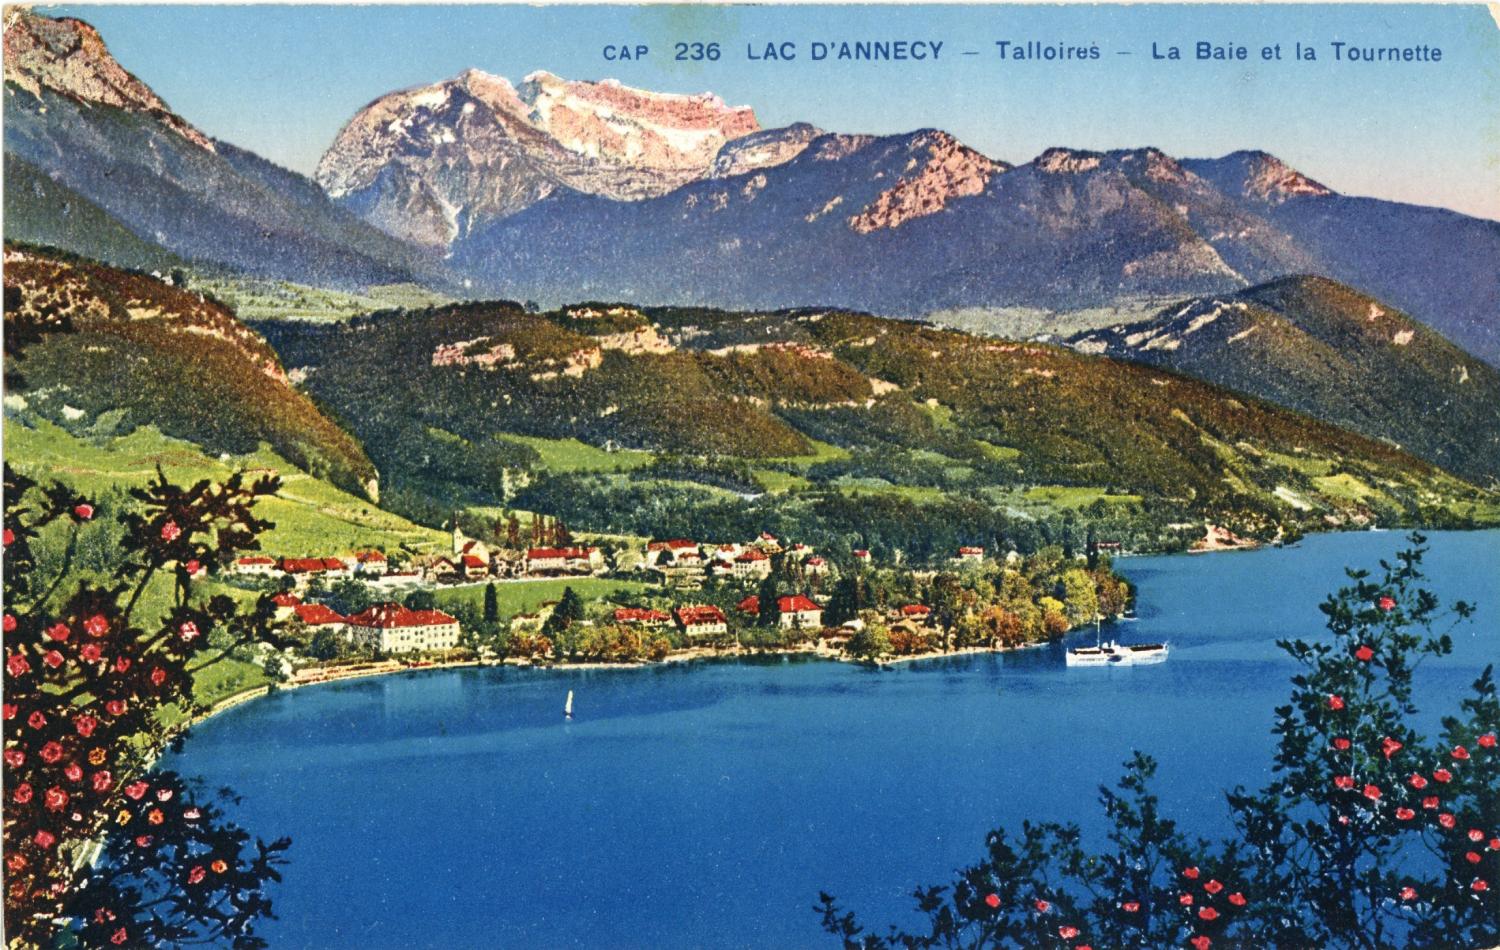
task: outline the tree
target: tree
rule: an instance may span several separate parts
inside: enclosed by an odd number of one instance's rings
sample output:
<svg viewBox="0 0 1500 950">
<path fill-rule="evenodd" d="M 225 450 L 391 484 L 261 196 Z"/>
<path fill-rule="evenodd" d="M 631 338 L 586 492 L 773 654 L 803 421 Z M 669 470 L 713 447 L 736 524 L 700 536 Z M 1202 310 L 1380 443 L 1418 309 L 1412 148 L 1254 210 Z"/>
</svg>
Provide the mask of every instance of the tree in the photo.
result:
<svg viewBox="0 0 1500 950">
<path fill-rule="evenodd" d="M 892 653 L 893 648 L 889 633 L 884 623 L 872 614 L 867 614 L 863 627 L 851 636 L 846 646 L 846 650 L 850 655 L 863 660 L 873 661 Z"/>
<path fill-rule="evenodd" d="M 498 591 L 495 582 L 490 582 L 485 589 L 482 614 L 484 622 L 491 624 L 496 623 L 499 617 Z"/>
<path fill-rule="evenodd" d="M 272 909 L 265 892 L 290 841 L 262 842 L 226 820 L 213 798 L 171 771 L 152 771 L 152 764 L 174 736 L 158 715 L 166 706 L 199 713 L 192 696 L 193 672 L 260 642 L 283 645 L 269 596 L 242 610 L 230 596 L 195 597 L 193 575 L 205 560 L 222 564 L 257 546 L 256 535 L 271 526 L 253 515 L 254 502 L 280 485 L 274 477 L 247 483 L 238 473 L 218 486 L 204 480 L 186 489 L 170 484 L 160 472 L 146 487 L 130 491 L 136 507 L 120 515 L 125 532 L 113 578 L 103 584 L 74 571 L 73 556 L 79 526 L 95 517 L 93 504 L 58 485 L 44 487 L 4 466 L 4 755 L 5 929 L 9 945 L 106 947 L 204 943 L 264 947 L 254 928 Z M 39 570 L 34 550 L 43 532 L 67 534 L 64 559 L 54 574 Z M 148 612 L 141 598 L 160 577 L 171 581 L 170 603 Z M 105 849 L 98 861 L 79 860 L 100 839 Z"/>
<path fill-rule="evenodd" d="M 428 611 L 436 609 L 436 601 L 434 593 L 430 590 L 420 589 L 409 593 L 403 603 L 406 608 L 415 611 Z"/>
<path fill-rule="evenodd" d="M 541 633 L 552 642 L 556 656 L 559 660 L 576 649 L 576 632 L 574 628 L 585 616 L 585 605 L 572 587 L 568 586 L 564 590 L 561 598 L 544 624 Z"/>
<path fill-rule="evenodd" d="M 862 577 L 854 572 L 841 577 L 835 585 L 825 612 L 825 616 L 829 624 L 835 626 L 846 623 L 858 616 L 859 611 L 865 607 L 866 593 L 866 586 Z"/>
<path fill-rule="evenodd" d="M 756 620 L 758 626 L 767 627 L 779 625 L 780 619 L 779 601 L 780 597 L 780 587 L 774 571 L 761 581 L 757 591 L 758 611 Z"/>
<path fill-rule="evenodd" d="M 1099 790 L 1109 827 L 1106 849 L 1091 853 L 1074 825 L 1026 822 L 1018 836 L 1000 829 L 988 835 L 986 857 L 947 885 L 917 889 L 917 904 L 929 925 L 920 933 L 872 934 L 825 893 L 819 908 L 825 928 L 849 948 L 1194 947 L 1442 948 L 1492 946 L 1500 937 L 1500 701 L 1490 666 L 1434 739 L 1417 732 L 1413 670 L 1422 659 L 1449 654 L 1453 641 L 1440 624 L 1465 620 L 1472 610 L 1460 601 L 1445 615 L 1432 594 L 1420 586 L 1423 537 L 1412 535 L 1412 548 L 1385 563 L 1379 581 L 1360 570 L 1322 605 L 1331 637 L 1312 642 L 1288 639 L 1279 644 L 1299 665 L 1288 704 L 1278 709 L 1272 781 L 1259 791 L 1226 790 L 1230 829 L 1219 841 L 1189 840 L 1177 830 L 1149 789 L 1156 763 L 1136 752 L 1117 787 Z"/>
<path fill-rule="evenodd" d="M 366 584 L 353 578 L 346 578 L 335 583 L 329 592 L 326 599 L 330 607 L 339 613 L 348 616 L 362 611 L 376 602 Z"/>
<path fill-rule="evenodd" d="M 342 651 L 342 646 L 339 636 L 326 626 L 317 630 L 313 635 L 306 649 L 307 655 L 317 660 L 326 661 L 337 658 Z"/>
</svg>

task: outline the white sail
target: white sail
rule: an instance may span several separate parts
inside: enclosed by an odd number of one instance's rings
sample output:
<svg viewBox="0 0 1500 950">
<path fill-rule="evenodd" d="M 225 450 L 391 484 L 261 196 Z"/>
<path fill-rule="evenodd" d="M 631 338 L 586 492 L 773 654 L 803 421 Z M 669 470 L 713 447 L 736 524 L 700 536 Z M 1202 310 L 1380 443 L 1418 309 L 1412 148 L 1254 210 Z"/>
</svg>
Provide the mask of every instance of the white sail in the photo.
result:
<svg viewBox="0 0 1500 950">
<path fill-rule="evenodd" d="M 565 706 L 565 718 L 572 718 L 573 700 L 574 692 L 570 690 L 567 695 Z"/>
</svg>

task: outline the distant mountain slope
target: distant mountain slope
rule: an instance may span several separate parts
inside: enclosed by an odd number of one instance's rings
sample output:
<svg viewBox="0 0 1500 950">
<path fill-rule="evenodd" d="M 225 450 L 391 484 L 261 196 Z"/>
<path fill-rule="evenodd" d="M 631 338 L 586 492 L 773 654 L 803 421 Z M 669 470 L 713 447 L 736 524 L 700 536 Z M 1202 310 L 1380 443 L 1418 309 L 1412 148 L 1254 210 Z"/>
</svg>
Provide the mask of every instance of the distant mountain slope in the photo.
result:
<svg viewBox="0 0 1500 950">
<path fill-rule="evenodd" d="M 108 436 L 151 425 L 167 435 L 194 442 L 209 452 L 254 453 L 262 443 L 311 474 L 372 498 L 378 494 L 376 471 L 358 444 L 290 383 L 273 349 L 223 307 L 153 278 L 76 259 L 7 244 L 4 263 L 7 411 L 30 413 L 73 430 Z"/>
<path fill-rule="evenodd" d="M 800 469 L 816 492 L 854 483 L 968 496 L 1040 485 L 1096 486 L 1103 492 L 1143 497 L 1155 512 L 1234 517 L 1241 524 L 1375 515 L 1382 523 L 1420 518 L 1455 498 L 1491 498 L 1389 445 L 1191 379 L 1047 345 L 1005 343 L 908 322 L 837 312 L 733 313 L 591 304 L 539 315 L 499 302 L 377 315 L 341 326 L 267 325 L 268 338 L 309 387 L 362 437 L 393 484 L 431 486 L 430 473 L 466 457 L 457 479 L 471 492 L 498 492 L 498 480 L 473 477 L 487 458 L 525 466 L 525 454 L 507 435 L 579 440 L 687 457 L 736 457 L 764 465 L 819 453 L 831 442 L 841 454 Z"/>
<path fill-rule="evenodd" d="M 1295 173 L 1265 153 L 1236 153 L 1221 159 L 1184 161 L 1183 165 L 1209 180 L 1291 238 L 1314 263 L 1306 271 L 1319 273 L 1357 288 L 1399 308 L 1493 366 L 1500 366 L 1500 222 L 1471 217 L 1443 209 L 1337 194 Z"/>
<path fill-rule="evenodd" d="M 147 87 L 115 62 L 94 29 L 78 20 L 45 18 L 17 8 L 6 10 L 4 149 L 56 183 L 100 208 L 135 236 L 182 257 L 220 263 L 249 273 L 340 287 L 440 278 L 438 267 L 414 250 L 333 205 L 314 183 L 227 143 L 213 141 L 174 113 Z M 13 221 L 7 214 L 6 234 L 13 239 L 44 240 L 54 206 L 40 203 Z M 96 254 L 101 248 L 80 243 L 67 249 Z"/>
<path fill-rule="evenodd" d="M 625 200 L 655 196 L 708 174 L 721 145 L 760 128 L 751 110 L 728 107 L 714 95 L 670 95 L 631 89 L 614 82 L 571 82 L 545 72 L 532 73 L 517 89 L 505 78 L 470 69 L 454 79 L 386 95 L 364 107 L 342 129 L 318 165 L 316 180 L 338 201 L 388 233 L 439 249 L 487 222 L 522 209 L 555 192 L 578 192 Z"/>
<path fill-rule="evenodd" d="M 1435 331 L 1366 295 L 1323 278 L 1297 277 L 1283 279 L 1234 294 L 1190 300 L 1164 310 L 1152 320 L 1080 334 L 1070 341 L 1077 349 L 1171 369 L 1284 405 L 1361 433 L 1390 442 L 1469 479 L 1500 485 L 1500 371 L 1452 345 Z"/>
</svg>

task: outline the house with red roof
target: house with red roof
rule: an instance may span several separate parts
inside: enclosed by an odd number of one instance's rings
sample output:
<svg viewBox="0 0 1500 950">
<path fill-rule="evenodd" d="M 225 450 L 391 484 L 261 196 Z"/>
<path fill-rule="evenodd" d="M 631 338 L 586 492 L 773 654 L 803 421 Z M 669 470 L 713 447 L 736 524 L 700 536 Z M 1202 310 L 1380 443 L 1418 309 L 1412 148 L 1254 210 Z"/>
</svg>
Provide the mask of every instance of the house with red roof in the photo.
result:
<svg viewBox="0 0 1500 950">
<path fill-rule="evenodd" d="M 293 608 L 294 614 L 301 623 L 310 630 L 328 629 L 337 632 L 344 630 L 348 619 L 324 604 L 312 603 L 298 605 Z"/>
<path fill-rule="evenodd" d="M 352 576 L 350 569 L 341 559 L 332 557 L 311 557 L 309 558 L 284 558 L 280 563 L 281 572 L 291 577 L 300 585 L 305 584 L 314 577 L 320 577 L 330 580 L 344 579 Z"/>
<path fill-rule="evenodd" d="M 826 560 L 820 556 L 814 556 L 807 559 L 803 565 L 804 573 L 808 576 L 818 576 L 828 574 L 828 565 Z"/>
<path fill-rule="evenodd" d="M 756 595 L 749 595 L 737 603 L 736 608 L 738 612 L 753 616 L 758 616 L 760 611 L 759 604 L 759 597 Z"/>
<path fill-rule="evenodd" d="M 985 548 L 977 546 L 963 546 L 958 549 L 957 556 L 957 561 L 968 563 L 975 563 L 983 561 L 985 554 Z"/>
<path fill-rule="evenodd" d="M 615 609 L 613 616 L 615 623 L 648 627 L 659 627 L 664 626 L 671 621 L 671 616 L 667 612 L 647 608 L 624 607 Z"/>
<path fill-rule="evenodd" d="M 799 594 L 780 597 L 777 602 L 780 615 L 780 627 L 813 630 L 822 628 L 823 609 L 808 597 Z"/>
<path fill-rule="evenodd" d="M 354 571 L 358 574 L 379 576 L 385 574 L 389 567 L 389 560 L 384 553 L 372 550 L 355 552 L 352 558 Z"/>
<path fill-rule="evenodd" d="M 461 556 L 459 565 L 465 578 L 470 579 L 478 579 L 489 575 L 490 569 L 488 560 L 473 554 L 465 554 Z"/>
<path fill-rule="evenodd" d="M 525 561 L 525 573 L 530 575 L 571 574 L 577 575 L 602 573 L 604 569 L 603 553 L 596 547 L 575 547 L 531 548 L 527 550 Z"/>
<path fill-rule="evenodd" d="M 857 564 L 867 564 L 871 563 L 871 555 L 869 551 L 864 549 L 857 549 L 852 551 L 852 556 Z"/>
<path fill-rule="evenodd" d="M 899 611 L 899 619 L 909 619 L 921 623 L 926 622 L 931 614 L 931 608 L 925 605 L 917 604 L 908 604 L 901 607 Z"/>
<path fill-rule="evenodd" d="M 710 605 L 683 605 L 675 609 L 675 616 L 678 624 L 688 641 L 707 639 L 728 633 L 727 618 L 718 607 Z"/>
<path fill-rule="evenodd" d="M 352 641 L 385 653 L 401 653 L 452 649 L 458 646 L 460 627 L 458 619 L 439 610 L 411 610 L 397 603 L 384 603 L 369 608 L 347 618 L 347 631 Z"/>
<path fill-rule="evenodd" d="M 740 579 L 752 579 L 759 580 L 768 577 L 771 571 L 771 564 L 770 557 L 764 552 L 758 549 L 752 548 L 746 550 L 734 559 L 732 566 L 733 575 Z"/>
<path fill-rule="evenodd" d="M 272 596 L 271 601 L 276 608 L 275 615 L 276 619 L 281 620 L 289 619 L 293 615 L 295 608 L 302 604 L 300 597 L 288 592 L 282 592 Z"/>
<path fill-rule="evenodd" d="M 262 555 L 248 555 L 237 558 L 232 565 L 232 572 L 241 575 L 253 575 L 270 576 L 277 573 L 277 563 L 274 558 Z"/>
</svg>

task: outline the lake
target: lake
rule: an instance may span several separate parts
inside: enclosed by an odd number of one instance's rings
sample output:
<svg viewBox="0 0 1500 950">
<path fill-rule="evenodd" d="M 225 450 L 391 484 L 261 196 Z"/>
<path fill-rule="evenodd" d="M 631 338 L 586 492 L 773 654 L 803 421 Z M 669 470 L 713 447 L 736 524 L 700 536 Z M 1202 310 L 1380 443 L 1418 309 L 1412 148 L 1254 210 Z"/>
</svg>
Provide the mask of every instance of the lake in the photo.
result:
<svg viewBox="0 0 1500 950">
<path fill-rule="evenodd" d="M 165 765 L 244 795 L 234 813 L 254 834 L 294 838 L 284 884 L 272 890 L 279 919 L 263 926 L 272 947 L 831 947 L 811 909 L 821 889 L 830 891 L 877 928 L 910 914 L 909 892 L 981 857 L 985 831 L 1028 818 L 1074 820 L 1098 834 L 1097 785 L 1113 781 L 1133 747 L 1156 756 L 1164 808 L 1190 830 L 1211 834 L 1227 826 L 1223 788 L 1266 780 L 1273 706 L 1285 700 L 1293 667 L 1273 645 L 1277 637 L 1324 633 L 1317 604 L 1342 582 L 1344 565 L 1371 566 L 1403 545 L 1398 533 L 1318 535 L 1289 550 L 1121 559 L 1121 570 L 1140 586 L 1139 621 L 1114 628 L 1121 641 L 1170 640 L 1170 661 L 1150 668 L 1065 669 L 1061 646 L 906 664 L 886 671 L 816 660 L 717 662 L 616 671 L 441 670 L 307 688 L 247 704 L 200 725 Z M 1452 709 L 1484 664 L 1500 656 L 1500 532 L 1433 533 L 1426 568 L 1440 597 L 1479 603 L 1476 619 L 1456 631 L 1454 656 L 1422 668 L 1420 700 L 1430 721 Z M 562 721 L 567 690 L 576 691 L 576 720 Z"/>
</svg>

